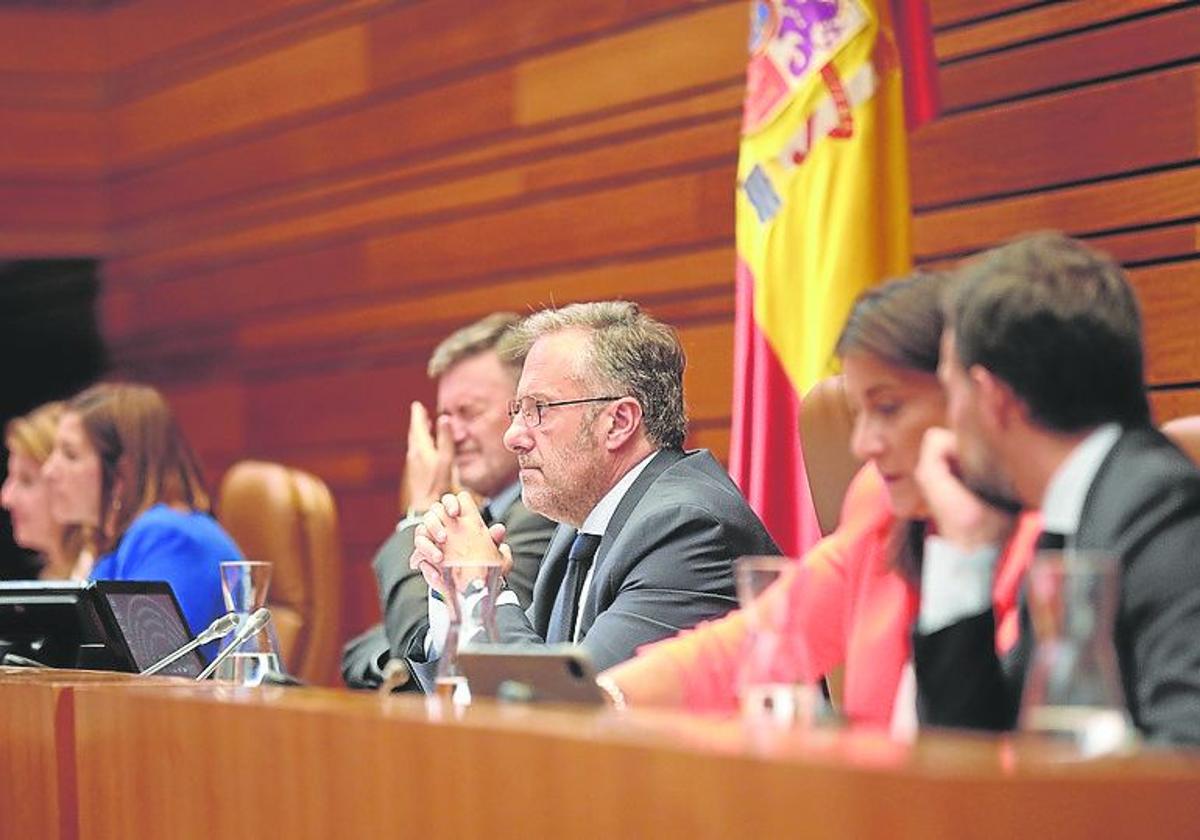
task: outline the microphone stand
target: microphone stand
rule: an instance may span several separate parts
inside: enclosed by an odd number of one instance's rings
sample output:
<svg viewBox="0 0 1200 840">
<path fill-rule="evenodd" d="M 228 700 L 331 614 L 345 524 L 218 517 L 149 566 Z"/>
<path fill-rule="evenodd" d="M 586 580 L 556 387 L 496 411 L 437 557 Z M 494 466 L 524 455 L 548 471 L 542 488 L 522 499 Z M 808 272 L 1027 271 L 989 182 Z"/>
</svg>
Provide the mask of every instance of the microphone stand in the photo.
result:
<svg viewBox="0 0 1200 840">
<path fill-rule="evenodd" d="M 177 661 L 200 646 L 225 637 L 237 627 L 237 615 L 233 613 L 229 613 L 217 619 L 194 639 L 178 649 L 164 657 L 140 673 L 141 676 L 150 676 L 155 674 Z"/>
<path fill-rule="evenodd" d="M 210 677 L 219 665 L 252 636 L 263 628 L 270 621 L 271 615 L 267 608 L 262 607 L 249 616 L 243 628 L 239 630 L 230 644 L 215 657 L 213 661 L 196 677 L 194 681 L 202 681 Z"/>
</svg>

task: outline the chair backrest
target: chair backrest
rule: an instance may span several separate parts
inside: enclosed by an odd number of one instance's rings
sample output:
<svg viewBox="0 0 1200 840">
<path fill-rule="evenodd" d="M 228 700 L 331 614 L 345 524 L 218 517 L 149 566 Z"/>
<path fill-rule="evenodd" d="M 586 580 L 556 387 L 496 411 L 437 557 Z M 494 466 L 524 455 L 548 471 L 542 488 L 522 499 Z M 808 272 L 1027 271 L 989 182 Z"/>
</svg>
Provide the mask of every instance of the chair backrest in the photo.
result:
<svg viewBox="0 0 1200 840">
<path fill-rule="evenodd" d="M 310 683 L 333 684 L 337 675 L 340 632 L 342 572 L 335 501 L 322 480 L 310 474 L 275 463 L 243 460 L 229 469 L 220 486 L 216 516 L 249 559 L 272 562 L 273 568 L 267 601 L 271 609 L 284 663 L 289 672 Z"/>
<path fill-rule="evenodd" d="M 1196 463 L 1200 464 L 1200 415 L 1191 415 L 1173 419 L 1163 424 L 1161 430 L 1165 434 Z"/>
<path fill-rule="evenodd" d="M 850 443 L 854 420 L 844 389 L 842 376 L 831 376 L 816 383 L 802 401 L 800 411 L 800 432 L 806 474 L 822 535 L 827 535 L 836 528 L 844 495 L 854 475 L 862 464 L 850 453 Z"/>
</svg>

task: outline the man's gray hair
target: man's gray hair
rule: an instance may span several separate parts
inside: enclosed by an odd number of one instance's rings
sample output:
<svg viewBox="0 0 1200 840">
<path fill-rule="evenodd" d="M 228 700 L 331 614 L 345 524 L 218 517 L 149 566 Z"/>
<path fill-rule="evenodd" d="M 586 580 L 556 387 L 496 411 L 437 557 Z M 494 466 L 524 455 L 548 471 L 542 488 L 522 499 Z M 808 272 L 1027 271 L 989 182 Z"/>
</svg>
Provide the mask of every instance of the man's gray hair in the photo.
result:
<svg viewBox="0 0 1200 840">
<path fill-rule="evenodd" d="M 530 315 L 504 337 L 498 350 L 504 358 L 523 358 L 538 338 L 568 329 L 579 329 L 591 333 L 588 352 L 575 366 L 581 381 L 608 394 L 633 396 L 642 407 L 644 425 L 648 438 L 661 449 L 682 450 L 687 429 L 687 420 L 683 396 L 683 370 L 687 361 L 675 330 L 642 312 L 637 304 L 629 301 L 603 301 L 574 304 L 558 309 L 546 309 Z"/>
<path fill-rule="evenodd" d="M 498 346 L 508 331 L 521 321 L 520 316 L 512 312 L 498 312 L 489 315 L 456 331 L 443 340 L 434 350 L 428 363 L 427 372 L 431 379 L 439 378 L 455 365 L 468 358 L 490 351 L 500 352 Z M 518 356 L 501 355 L 501 360 L 513 375 L 514 381 L 519 377 L 524 359 L 523 354 Z"/>
</svg>

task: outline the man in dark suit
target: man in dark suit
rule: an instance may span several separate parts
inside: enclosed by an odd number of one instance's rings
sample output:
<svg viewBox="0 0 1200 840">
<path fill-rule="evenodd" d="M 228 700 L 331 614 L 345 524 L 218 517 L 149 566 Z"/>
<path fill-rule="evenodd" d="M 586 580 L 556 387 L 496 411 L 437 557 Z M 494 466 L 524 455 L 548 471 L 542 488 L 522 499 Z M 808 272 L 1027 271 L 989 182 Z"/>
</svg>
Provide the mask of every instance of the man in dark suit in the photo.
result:
<svg viewBox="0 0 1200 840">
<path fill-rule="evenodd" d="M 1014 727 L 1033 646 L 1028 610 L 1023 610 L 1019 642 L 1009 655 L 997 656 L 990 592 L 997 545 L 1012 522 L 1004 507 L 1041 508 L 1044 524 L 1043 546 L 1106 552 L 1119 558 L 1119 603 L 1113 642 L 1130 719 L 1152 740 L 1200 743 L 1200 470 L 1150 425 L 1144 382 L 1140 320 L 1134 296 L 1116 263 L 1058 234 L 1038 234 L 988 252 L 965 267 L 948 303 L 940 373 L 947 390 L 950 429 L 928 432 L 917 473 L 938 528 L 925 547 L 921 608 L 913 644 L 920 712 L 925 723 L 999 730 Z"/>
<path fill-rule="evenodd" d="M 508 424 L 507 407 L 512 398 L 523 360 L 518 357 L 502 360 L 495 349 L 505 332 L 520 320 L 514 313 L 496 313 L 453 333 L 434 349 L 428 367 L 429 376 L 437 380 L 437 419 L 434 428 L 423 405 L 413 402 L 404 479 L 408 513 L 377 552 L 373 562 L 384 621 L 350 642 L 343 651 L 342 672 L 347 686 L 372 689 L 380 684 L 385 668 L 400 669 L 398 682 L 403 682 L 409 657 L 422 661 L 431 608 L 436 612 L 442 605 L 429 603 L 429 590 L 420 574 L 409 568 L 408 560 L 413 551 L 413 534 L 421 516 L 439 497 L 459 485 L 483 500 L 488 520 L 504 526 L 514 562 L 508 580 L 519 603 L 529 605 L 537 571 L 555 524 L 527 509 L 520 498 L 516 457 L 503 447 L 503 434 Z"/>
<path fill-rule="evenodd" d="M 725 613 L 735 605 L 731 560 L 742 554 L 778 554 L 778 549 L 720 465 L 705 451 L 684 452 L 683 353 L 675 333 L 626 301 L 579 304 L 533 314 L 505 340 L 517 352 L 527 352 L 504 443 L 518 456 L 524 499 L 529 508 L 561 523 L 540 568 L 531 608 L 524 610 L 501 593 L 496 619 L 501 642 L 527 644 L 575 642 L 603 669 L 631 657 L 637 647 Z M 470 499 L 459 494 L 433 506 L 417 536 L 412 562 L 434 584 L 442 562 L 498 555 Z"/>
</svg>

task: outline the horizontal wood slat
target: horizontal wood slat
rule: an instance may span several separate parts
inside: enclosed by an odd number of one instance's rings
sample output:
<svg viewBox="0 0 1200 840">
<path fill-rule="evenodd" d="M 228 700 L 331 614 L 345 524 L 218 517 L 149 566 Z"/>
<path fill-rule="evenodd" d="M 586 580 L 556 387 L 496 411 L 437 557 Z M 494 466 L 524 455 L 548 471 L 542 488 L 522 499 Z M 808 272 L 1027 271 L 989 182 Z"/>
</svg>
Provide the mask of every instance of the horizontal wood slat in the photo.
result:
<svg viewBox="0 0 1200 840">
<path fill-rule="evenodd" d="M 118 253 L 135 248 L 140 241 L 151 241 L 158 247 L 232 227 L 304 214 L 399 189 L 412 184 L 451 179 L 535 161 L 551 164 L 552 158 L 575 154 L 678 128 L 725 118 L 739 118 L 743 86 L 740 81 L 715 90 L 616 115 L 502 137 L 484 146 L 460 148 L 428 159 L 383 162 L 364 173 L 292 178 L 275 188 L 221 202 L 203 201 L 197 206 L 190 206 L 196 199 L 216 197 L 209 181 L 206 194 L 194 195 L 195 179 L 161 170 L 135 179 L 143 189 L 120 190 L 122 196 L 155 194 L 155 213 L 145 213 L 146 207 L 137 208 L 145 219 L 117 226 Z M 120 223 L 129 207 L 117 207 L 115 215 Z M 165 218 L 162 209 L 173 209 Z"/>
<path fill-rule="evenodd" d="M 87 12 L 62 10 L 52 11 L 6 8 L 0 10 L 0 72 L 43 73 L 99 73 L 105 69 L 104 52 L 101 41 L 97 36 L 97 17 Z"/>
<path fill-rule="evenodd" d="M 158 57 L 167 57 L 179 61 L 191 50 L 217 47 L 245 35 L 264 22 L 271 22 L 277 26 L 285 20 L 287 12 L 316 12 L 323 8 L 341 5 L 338 0 L 206 0 L 202 12 L 182 16 L 176 0 L 141 0 L 135 3 L 119 3 L 102 17 L 102 32 L 111 45 L 106 64 L 108 69 L 116 71 L 147 63 Z M 142 68 L 147 75 L 153 68 Z"/>
<path fill-rule="evenodd" d="M 216 197 L 231 192 L 274 186 L 328 172 L 344 171 L 371 162 L 391 162 L 473 138 L 495 138 L 511 126 L 511 77 L 507 72 L 470 79 L 355 110 L 303 125 L 192 155 L 169 166 L 160 173 L 134 174 L 118 172 L 111 194 L 116 218 L 138 217 L 174 204 Z"/>
<path fill-rule="evenodd" d="M 1196 327 L 1200 304 L 1200 259 L 1133 269 L 1128 272 L 1141 304 L 1145 326 L 1147 380 L 1152 386 L 1196 378 L 1200 356 L 1200 331 Z"/>
<path fill-rule="evenodd" d="M 1150 76 L 1137 77 L 941 119 L 924 128 L 914 138 L 912 164 L 914 206 L 919 209 L 940 206 L 990 195 L 1004 194 L 1103 177 L 1128 171 L 1194 160 L 1200 152 L 1196 90 L 1200 80 L 1200 66 L 1189 65 Z M 985 137 L 989 140 L 984 152 L 978 142 Z M 1152 133 L 1153 142 L 1147 142 L 1147 132 Z"/>
<path fill-rule="evenodd" d="M 495 167 L 466 177 L 439 179 L 435 184 L 420 178 L 413 187 L 396 189 L 366 200 L 326 210 L 311 206 L 292 220 L 278 221 L 283 214 L 272 214 L 272 222 L 253 226 L 235 216 L 225 221 L 233 231 L 221 236 L 201 238 L 182 230 L 158 229 L 152 241 L 166 245 L 176 240 L 187 244 L 163 251 L 142 249 L 142 257 L 113 261 L 113 276 L 137 276 L 145 279 L 187 271 L 191 264 L 250 259 L 256 253 L 269 252 L 355 233 L 365 234 L 383 227 L 397 228 L 438 223 L 451 215 L 485 215 L 489 206 L 503 204 L 506 214 L 522 204 L 581 191 L 593 191 L 607 183 L 616 184 L 657 172 L 686 170 L 710 166 L 714 160 L 726 159 L 739 126 L 735 119 L 727 118 L 663 133 L 542 158 L 510 168 Z M 137 239 L 121 245 L 126 248 L 136 247 Z"/>
<path fill-rule="evenodd" d="M 528 125 L 594 111 L 598 111 L 744 76 L 745 69 L 748 16 L 740 4 L 726 4 L 652 25 L 520 63 L 516 73 L 515 117 L 518 125 Z"/>
<path fill-rule="evenodd" d="M 81 111 L 92 111 L 104 108 L 106 104 L 105 86 L 103 76 L 97 73 L 69 73 L 60 71 L 43 73 L 0 71 L 0 107 L 16 110 Z"/>
<path fill-rule="evenodd" d="M 468 4 L 449 12 L 441 3 L 409 3 L 373 21 L 370 27 L 372 76 L 376 86 L 386 87 L 494 61 L 576 39 L 591 37 L 615 27 L 623 29 L 666 14 L 696 11 L 696 0 L 590 0 L 586 3 L 540 3 L 527 0 L 493 0 Z M 722 0 L 740 7 L 740 0 Z"/>
<path fill-rule="evenodd" d="M 1166 390 L 1151 390 L 1150 395 L 1150 402 L 1155 422 L 1160 424 L 1172 419 L 1185 416 L 1200 415 L 1200 386 Z"/>
<path fill-rule="evenodd" d="M 104 128 L 101 113 L 89 111 L 37 111 L 7 107 L 0 110 L 0 179 L 11 178 L 29 179 L 35 178 L 90 179 L 102 177 L 106 162 L 103 149 Z"/>
<path fill-rule="evenodd" d="M 6 181 L 0 179 L 0 227 L 10 230 L 23 227 L 48 231 L 66 229 L 101 230 L 107 221 L 107 205 L 103 183 L 99 181 L 69 182 L 46 182 L 34 180 Z"/>
<path fill-rule="evenodd" d="M 182 145 L 209 137 L 232 133 L 268 121 L 333 104 L 364 94 L 368 88 L 368 68 L 365 54 L 366 32 L 360 27 L 351 27 L 226 68 L 209 76 L 116 108 L 113 112 L 113 159 L 116 166 L 125 166 Z"/>
<path fill-rule="evenodd" d="M 986 18 L 1009 14 L 1020 10 L 1053 4 L 1062 0 L 931 0 L 930 5 L 931 20 L 935 31 Z"/>
<path fill-rule="evenodd" d="M 966 108 L 1045 90 L 1087 82 L 1099 78 L 1134 72 L 1200 56 L 1200 9 L 1190 4 L 1154 16 L 1138 18 L 1069 36 L 1015 47 L 1004 51 L 943 66 L 941 73 L 943 107 L 950 113 Z M 1078 8 L 1081 4 L 1066 4 Z"/>
<path fill-rule="evenodd" d="M 936 55 L 940 62 L 944 62 L 987 51 L 1061 34 L 1084 27 L 1092 27 L 1148 11 L 1159 11 L 1172 6 L 1189 5 L 1185 2 L 1165 2 L 1161 0 L 1089 0 L 1085 3 L 1067 2 L 1035 7 L 997 19 L 988 20 L 972 25 L 960 26 L 935 38 Z"/>
<path fill-rule="evenodd" d="M 610 260 L 601 266 L 507 281 L 491 282 L 447 292 L 432 292 L 406 299 L 358 307 L 340 307 L 303 316 L 294 315 L 259 321 L 243 334 L 244 347 L 253 353 L 294 351 L 300 345 L 345 343 L 356 336 L 416 331 L 426 324 L 437 330 L 448 331 L 456 323 L 482 317 L 495 309 L 498 301 L 514 301 L 519 307 L 567 304 L 584 300 L 616 298 L 635 288 L 643 300 L 710 287 L 731 287 L 734 260 L 733 249 L 723 246 L 661 257 L 637 258 L 624 262 Z"/>
<path fill-rule="evenodd" d="M 1200 193 L 1200 166 L 1194 166 L 1099 183 L 918 214 L 914 223 L 915 250 L 923 258 L 971 252 L 1030 230 L 1057 229 L 1076 234 L 1139 226 L 1200 216 L 1197 198 Z"/>
</svg>

